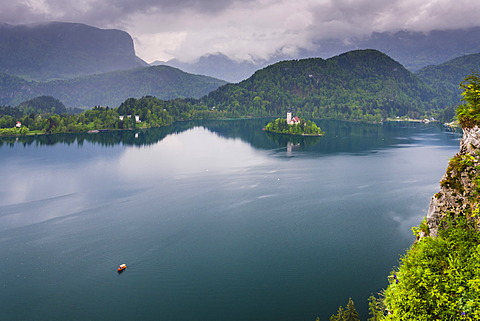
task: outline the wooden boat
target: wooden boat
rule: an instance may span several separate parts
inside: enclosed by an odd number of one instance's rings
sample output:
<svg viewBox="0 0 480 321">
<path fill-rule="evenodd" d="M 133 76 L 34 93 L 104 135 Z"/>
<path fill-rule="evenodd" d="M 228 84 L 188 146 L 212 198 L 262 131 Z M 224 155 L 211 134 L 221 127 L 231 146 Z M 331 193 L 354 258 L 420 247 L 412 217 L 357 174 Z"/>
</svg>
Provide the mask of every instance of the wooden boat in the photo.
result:
<svg viewBox="0 0 480 321">
<path fill-rule="evenodd" d="M 127 267 L 126 264 L 122 264 L 118 266 L 117 271 L 120 272 L 124 271 Z"/>
</svg>

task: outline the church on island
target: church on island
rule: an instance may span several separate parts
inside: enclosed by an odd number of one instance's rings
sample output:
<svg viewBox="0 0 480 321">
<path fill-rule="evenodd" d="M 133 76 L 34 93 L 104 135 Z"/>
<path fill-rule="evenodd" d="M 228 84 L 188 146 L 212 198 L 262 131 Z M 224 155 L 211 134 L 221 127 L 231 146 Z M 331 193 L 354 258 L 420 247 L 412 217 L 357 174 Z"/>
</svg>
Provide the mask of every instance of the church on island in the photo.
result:
<svg viewBox="0 0 480 321">
<path fill-rule="evenodd" d="M 287 112 L 287 114 L 286 118 L 287 124 L 292 125 L 294 125 L 300 123 L 300 118 L 296 116 L 292 118 L 292 114 L 291 112 Z"/>
<path fill-rule="evenodd" d="M 292 117 L 292 112 L 287 112 L 286 118 L 278 118 L 268 123 L 263 130 L 275 133 L 305 136 L 320 136 L 324 134 L 321 130 L 313 121 L 307 120 L 303 120 L 298 117 Z"/>
</svg>

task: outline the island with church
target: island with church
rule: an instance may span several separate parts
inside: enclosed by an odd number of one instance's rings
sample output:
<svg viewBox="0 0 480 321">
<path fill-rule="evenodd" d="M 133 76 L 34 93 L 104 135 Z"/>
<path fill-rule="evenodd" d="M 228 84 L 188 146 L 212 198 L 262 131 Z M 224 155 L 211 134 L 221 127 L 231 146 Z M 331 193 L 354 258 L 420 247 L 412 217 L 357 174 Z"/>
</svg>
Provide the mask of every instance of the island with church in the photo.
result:
<svg viewBox="0 0 480 321">
<path fill-rule="evenodd" d="M 292 117 L 292 112 L 287 112 L 286 118 L 279 118 L 274 120 L 266 125 L 264 129 L 266 131 L 275 133 L 292 135 L 307 136 L 320 136 L 324 135 L 324 133 L 317 124 L 312 121 L 302 119 L 296 116 Z"/>
</svg>

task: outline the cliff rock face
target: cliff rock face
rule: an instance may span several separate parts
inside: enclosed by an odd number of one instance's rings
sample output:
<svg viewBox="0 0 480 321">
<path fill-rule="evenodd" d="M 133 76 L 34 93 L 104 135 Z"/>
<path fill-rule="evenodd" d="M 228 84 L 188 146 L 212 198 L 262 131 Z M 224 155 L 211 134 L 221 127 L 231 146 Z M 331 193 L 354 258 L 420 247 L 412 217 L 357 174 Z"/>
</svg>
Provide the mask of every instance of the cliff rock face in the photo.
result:
<svg viewBox="0 0 480 321">
<path fill-rule="evenodd" d="M 51 22 L 43 24 L 29 25 L 16 25 L 0 24 L 0 72 L 40 80 L 70 78 L 82 75 L 129 69 L 146 65 L 142 60 L 135 56 L 133 41 L 130 35 L 123 31 L 111 29 L 101 29 L 78 23 Z"/>
<path fill-rule="evenodd" d="M 477 125 L 474 128 L 463 128 L 463 137 L 460 144 L 460 151 L 452 158 L 444 175 L 440 183 L 441 187 L 440 191 L 432 197 L 427 215 L 427 219 L 428 231 L 423 231 L 423 235 L 436 236 L 443 217 L 462 214 L 466 215 L 468 219 L 476 221 L 478 227 L 479 221 L 478 217 L 480 190 L 479 191 L 480 177 L 480 129 Z"/>
</svg>

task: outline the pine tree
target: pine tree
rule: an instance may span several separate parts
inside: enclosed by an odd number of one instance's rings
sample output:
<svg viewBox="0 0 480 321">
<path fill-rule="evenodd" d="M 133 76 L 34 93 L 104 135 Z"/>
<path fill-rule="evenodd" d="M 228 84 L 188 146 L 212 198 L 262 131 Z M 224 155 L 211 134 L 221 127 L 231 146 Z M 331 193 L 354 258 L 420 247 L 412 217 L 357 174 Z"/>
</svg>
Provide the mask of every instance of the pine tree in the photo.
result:
<svg viewBox="0 0 480 321">
<path fill-rule="evenodd" d="M 332 315 L 330 318 L 330 321 L 360 321 L 358 313 L 355 308 L 354 302 L 350 297 L 347 305 L 345 310 L 343 306 L 340 306 L 338 310 L 336 315 Z"/>
<path fill-rule="evenodd" d="M 345 316 L 343 320 L 348 321 L 359 321 L 359 315 L 355 308 L 355 305 L 352 299 L 350 297 L 345 312 Z"/>
</svg>

